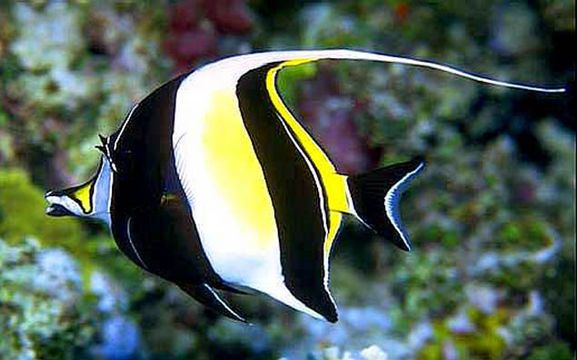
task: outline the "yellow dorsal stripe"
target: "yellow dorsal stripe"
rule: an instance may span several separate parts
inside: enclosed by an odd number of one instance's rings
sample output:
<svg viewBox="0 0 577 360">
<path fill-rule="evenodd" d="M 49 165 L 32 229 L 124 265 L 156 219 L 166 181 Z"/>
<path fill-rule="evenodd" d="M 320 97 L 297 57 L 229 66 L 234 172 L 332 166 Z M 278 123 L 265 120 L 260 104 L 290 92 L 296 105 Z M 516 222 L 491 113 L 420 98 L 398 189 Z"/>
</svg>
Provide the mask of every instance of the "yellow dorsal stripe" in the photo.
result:
<svg viewBox="0 0 577 360">
<path fill-rule="evenodd" d="M 346 177 L 336 173 L 336 169 L 322 149 L 295 118 L 285 104 L 277 90 L 276 85 L 276 77 L 278 73 L 283 67 L 290 66 L 294 66 L 311 62 L 317 59 L 297 59 L 283 62 L 268 71 L 266 79 L 266 89 L 275 108 L 279 113 L 283 120 L 290 128 L 295 135 L 314 165 L 320 176 L 322 185 L 326 193 L 326 200 L 329 211 L 329 222 L 330 226 L 325 240 L 324 247 L 325 255 L 328 255 L 334 239 L 339 228 L 342 216 L 340 212 L 347 212 L 348 208 L 346 197 Z"/>
<path fill-rule="evenodd" d="M 331 225 L 327 236 L 324 245 L 324 252 L 325 256 L 328 256 L 333 243 L 339 229 L 342 218 L 342 213 L 334 211 L 329 212 L 330 223 Z"/>
<path fill-rule="evenodd" d="M 314 163 L 320 173 L 336 173 L 336 169 L 319 146 L 298 122 L 284 103 L 277 90 L 276 85 L 276 77 L 278 73 L 283 67 L 299 65 L 314 61 L 316 59 L 299 59 L 283 62 L 270 70 L 267 74 L 266 83 L 267 90 L 274 106 L 288 125 L 295 134 Z"/>
<path fill-rule="evenodd" d="M 343 213 L 349 213 L 349 207 L 347 198 L 346 193 L 346 182 L 347 176 L 335 173 L 323 176 L 323 182 L 327 192 L 330 194 L 329 209 L 332 211 Z"/>
</svg>

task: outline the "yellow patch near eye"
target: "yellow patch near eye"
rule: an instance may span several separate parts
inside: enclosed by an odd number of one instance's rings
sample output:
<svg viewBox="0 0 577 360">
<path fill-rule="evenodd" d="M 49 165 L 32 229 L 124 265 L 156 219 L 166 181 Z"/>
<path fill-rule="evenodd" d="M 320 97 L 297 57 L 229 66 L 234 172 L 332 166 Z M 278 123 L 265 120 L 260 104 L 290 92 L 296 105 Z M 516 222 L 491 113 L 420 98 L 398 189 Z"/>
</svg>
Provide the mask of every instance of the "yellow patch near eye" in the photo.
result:
<svg viewBox="0 0 577 360">
<path fill-rule="evenodd" d="M 74 192 L 70 196 L 75 199 L 81 206 L 82 210 L 85 214 L 89 214 L 92 210 L 92 201 L 91 197 L 92 193 L 92 189 L 95 182 L 91 181 L 80 187 Z"/>
</svg>

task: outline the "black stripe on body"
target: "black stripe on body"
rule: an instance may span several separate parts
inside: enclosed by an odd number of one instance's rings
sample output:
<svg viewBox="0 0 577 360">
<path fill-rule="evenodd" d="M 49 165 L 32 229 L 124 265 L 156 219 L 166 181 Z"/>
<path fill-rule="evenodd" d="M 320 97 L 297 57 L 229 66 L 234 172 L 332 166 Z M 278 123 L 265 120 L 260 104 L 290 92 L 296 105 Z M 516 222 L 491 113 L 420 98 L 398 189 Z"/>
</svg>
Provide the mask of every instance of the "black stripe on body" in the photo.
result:
<svg viewBox="0 0 577 360">
<path fill-rule="evenodd" d="M 226 287 L 222 280 L 214 271 L 202 247 L 197 229 L 184 191 L 177 176 L 172 141 L 177 91 L 186 74 L 161 86 L 140 102 L 118 131 L 110 137 L 109 144 L 112 148 L 111 160 L 116 164 L 117 172 L 113 173 L 113 184 L 111 208 L 112 232 L 119 247 L 129 258 L 146 269 L 168 280 L 181 284 L 196 284 L 207 283 L 218 288 Z"/>
<path fill-rule="evenodd" d="M 240 78 L 237 85 L 237 95 L 243 120 L 257 157 L 262 168 L 274 209 L 280 246 L 282 271 L 286 285 L 293 295 L 307 306 L 325 317 L 328 321 L 336 321 L 337 316 L 335 307 L 324 287 L 323 250 L 325 235 L 319 192 L 313 174 L 299 150 L 291 139 L 271 101 L 266 88 L 266 76 L 272 65 L 249 71 Z"/>
</svg>

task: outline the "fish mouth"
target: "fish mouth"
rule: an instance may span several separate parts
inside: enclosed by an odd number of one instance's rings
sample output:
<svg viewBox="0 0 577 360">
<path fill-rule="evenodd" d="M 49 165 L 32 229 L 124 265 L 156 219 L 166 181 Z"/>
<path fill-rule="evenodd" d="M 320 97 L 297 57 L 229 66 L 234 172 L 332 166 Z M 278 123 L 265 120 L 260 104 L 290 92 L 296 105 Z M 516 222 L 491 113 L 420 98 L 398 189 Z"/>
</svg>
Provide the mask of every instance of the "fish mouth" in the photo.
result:
<svg viewBox="0 0 577 360">
<path fill-rule="evenodd" d="M 70 216 L 74 215 L 72 212 L 62 205 L 58 203 L 58 195 L 61 191 L 50 191 L 45 194 L 45 198 L 48 202 L 48 206 L 45 211 L 46 215 L 55 217 Z"/>
<path fill-rule="evenodd" d="M 48 206 L 45 211 L 46 215 L 56 217 L 69 216 L 73 216 L 74 214 L 63 206 L 59 204 L 55 204 L 53 203 Z"/>
</svg>

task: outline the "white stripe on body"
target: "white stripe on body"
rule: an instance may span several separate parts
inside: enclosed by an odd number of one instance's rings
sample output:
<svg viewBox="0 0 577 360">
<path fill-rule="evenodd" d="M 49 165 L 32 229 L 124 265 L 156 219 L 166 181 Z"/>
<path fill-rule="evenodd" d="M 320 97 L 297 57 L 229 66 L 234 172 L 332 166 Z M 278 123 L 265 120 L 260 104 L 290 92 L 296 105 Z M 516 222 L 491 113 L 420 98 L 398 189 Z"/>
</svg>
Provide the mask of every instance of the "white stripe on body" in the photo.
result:
<svg viewBox="0 0 577 360">
<path fill-rule="evenodd" d="M 205 71 L 196 71 L 183 81 L 177 93 L 176 100 L 173 142 L 177 173 L 189 202 L 199 234 L 202 246 L 215 272 L 227 282 L 237 285 L 248 287 L 264 293 L 296 309 L 318 318 L 323 316 L 308 308 L 291 294 L 284 284 L 280 256 L 280 248 L 277 233 L 272 233 L 266 247 L 256 243 L 256 231 L 239 221 L 230 204 L 216 185 L 217 181 L 210 178 L 210 165 L 206 160 L 210 157 L 204 152 L 203 141 L 203 134 L 206 128 L 205 119 L 212 103 L 211 94 L 224 90 L 234 95 L 236 91 L 236 78 L 232 76 L 225 76 L 225 70 L 214 73 Z M 238 121 L 242 121 L 239 110 Z M 241 76 L 243 72 L 236 71 Z"/>
</svg>

